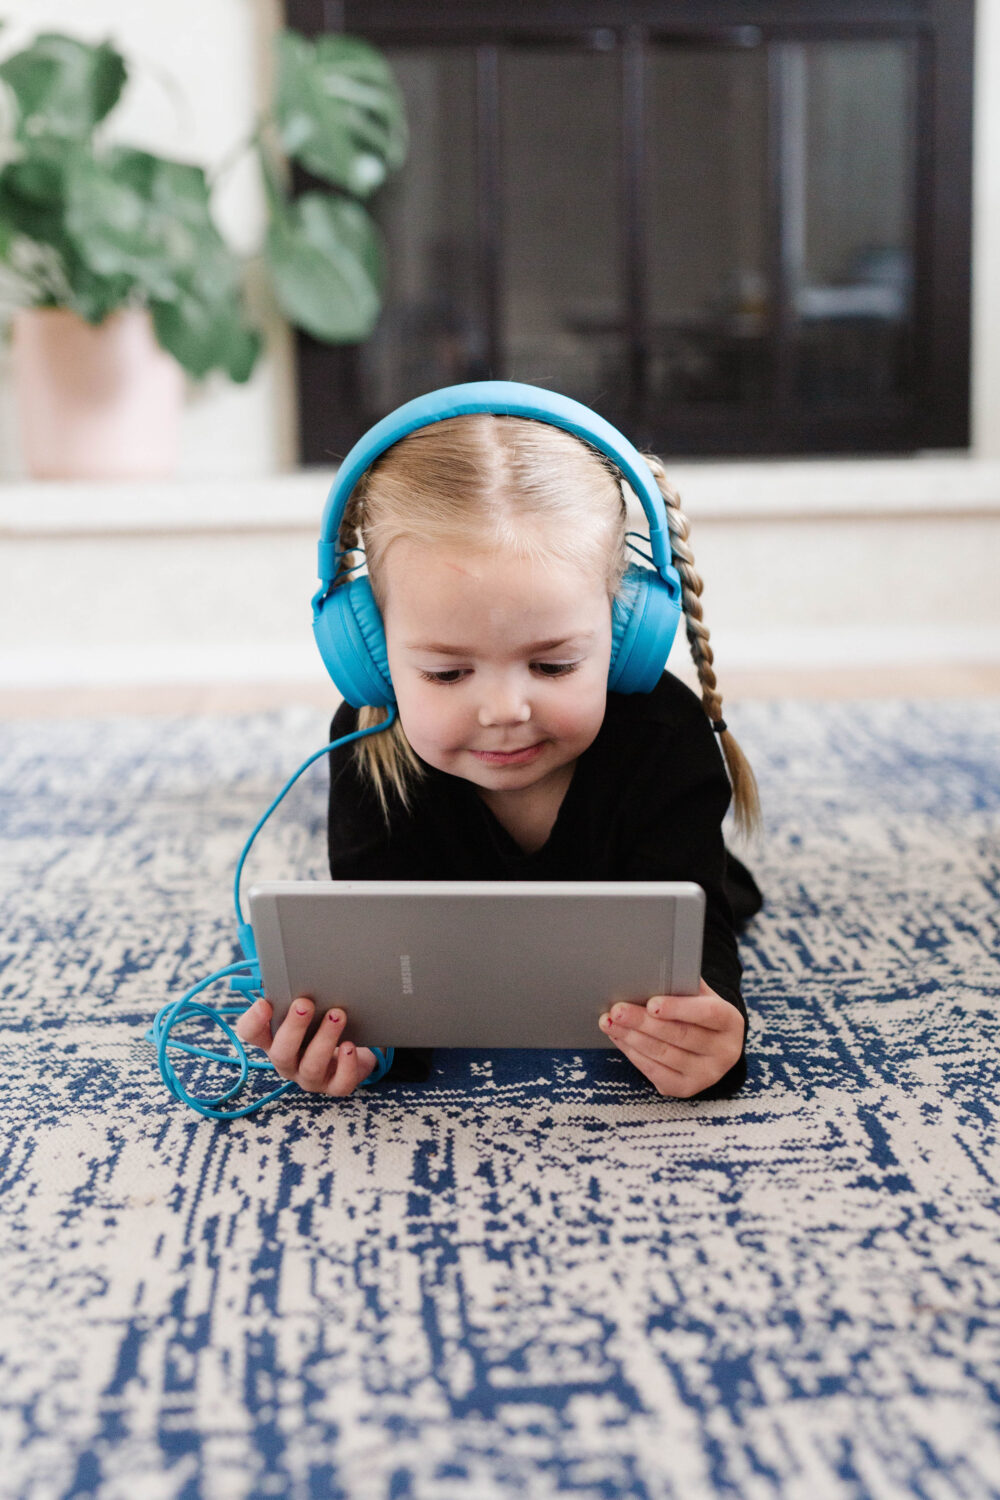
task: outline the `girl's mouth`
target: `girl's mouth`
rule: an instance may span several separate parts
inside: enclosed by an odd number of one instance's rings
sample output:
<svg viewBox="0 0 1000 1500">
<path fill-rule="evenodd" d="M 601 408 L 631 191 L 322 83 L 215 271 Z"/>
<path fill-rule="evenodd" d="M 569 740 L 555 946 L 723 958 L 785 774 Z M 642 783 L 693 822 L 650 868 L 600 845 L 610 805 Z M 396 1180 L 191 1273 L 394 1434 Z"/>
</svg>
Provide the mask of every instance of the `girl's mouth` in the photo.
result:
<svg viewBox="0 0 1000 1500">
<path fill-rule="evenodd" d="M 540 741 L 532 745 L 514 751 L 473 751 L 474 756 L 485 764 L 498 767 L 521 765 L 531 762 L 544 749 L 544 742 Z"/>
</svg>

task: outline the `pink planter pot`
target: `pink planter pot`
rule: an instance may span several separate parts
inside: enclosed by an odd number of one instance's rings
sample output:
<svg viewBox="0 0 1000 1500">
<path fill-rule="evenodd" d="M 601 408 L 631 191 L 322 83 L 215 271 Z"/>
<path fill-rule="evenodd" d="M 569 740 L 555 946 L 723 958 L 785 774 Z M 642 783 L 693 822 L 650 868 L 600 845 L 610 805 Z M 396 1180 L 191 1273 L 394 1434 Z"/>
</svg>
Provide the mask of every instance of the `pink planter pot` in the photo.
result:
<svg viewBox="0 0 1000 1500">
<path fill-rule="evenodd" d="M 66 309 L 34 308 L 19 311 L 14 317 L 14 368 L 25 465 L 31 477 L 50 479 L 157 478 L 170 476 L 176 466 L 185 378 L 179 365 L 157 345 L 148 312 L 128 308 L 112 314 L 101 324 L 94 327 Z"/>
</svg>

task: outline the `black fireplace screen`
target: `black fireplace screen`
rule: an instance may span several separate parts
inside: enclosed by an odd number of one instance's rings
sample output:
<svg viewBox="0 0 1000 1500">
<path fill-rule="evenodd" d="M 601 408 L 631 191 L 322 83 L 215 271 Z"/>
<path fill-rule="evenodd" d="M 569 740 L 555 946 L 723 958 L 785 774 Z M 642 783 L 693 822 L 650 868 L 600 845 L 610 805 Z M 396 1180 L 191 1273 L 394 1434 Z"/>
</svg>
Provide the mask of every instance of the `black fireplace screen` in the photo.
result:
<svg viewBox="0 0 1000 1500">
<path fill-rule="evenodd" d="M 491 377 L 525 380 L 575 395 L 653 449 L 678 456 L 908 451 L 968 443 L 972 0 L 885 4 L 654 3 L 517 4 L 288 1 L 288 22 L 307 34 L 338 28 L 366 37 L 388 54 L 407 101 L 412 137 L 409 161 L 373 205 L 388 248 L 385 308 L 374 336 L 361 347 L 331 348 L 301 337 L 298 352 L 303 462 L 330 463 L 371 422 L 405 399 L 442 384 Z"/>
</svg>

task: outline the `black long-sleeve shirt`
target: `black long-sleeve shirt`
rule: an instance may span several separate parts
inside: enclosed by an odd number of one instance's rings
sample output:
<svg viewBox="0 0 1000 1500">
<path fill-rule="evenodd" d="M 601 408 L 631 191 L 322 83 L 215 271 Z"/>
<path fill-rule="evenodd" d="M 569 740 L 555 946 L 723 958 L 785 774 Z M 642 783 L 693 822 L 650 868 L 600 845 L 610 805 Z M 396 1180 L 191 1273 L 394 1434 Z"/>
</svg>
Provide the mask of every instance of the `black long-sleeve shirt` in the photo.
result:
<svg viewBox="0 0 1000 1500">
<path fill-rule="evenodd" d="M 707 984 L 745 1016 L 733 906 L 742 920 L 760 908 L 760 896 L 750 874 L 725 850 L 721 826 L 731 791 L 719 747 L 697 696 L 667 672 L 650 694 L 608 695 L 606 714 L 598 736 L 580 758 L 548 839 L 538 850 L 526 854 L 489 809 L 472 783 L 430 767 L 412 789 L 410 809 L 391 799 L 388 825 L 372 787 L 361 773 L 351 745 L 332 751 L 328 832 L 330 868 L 333 879 L 596 880 L 682 880 L 698 882 L 707 894 L 702 972 Z M 430 1053 L 401 1049 L 388 1076 L 402 1079 L 426 1076 Z M 725 1076 L 696 1098 L 720 1097 L 736 1091 L 745 1079 L 745 1031 L 743 1054 Z M 357 728 L 357 711 L 343 703 L 332 720 L 331 740 Z"/>
</svg>

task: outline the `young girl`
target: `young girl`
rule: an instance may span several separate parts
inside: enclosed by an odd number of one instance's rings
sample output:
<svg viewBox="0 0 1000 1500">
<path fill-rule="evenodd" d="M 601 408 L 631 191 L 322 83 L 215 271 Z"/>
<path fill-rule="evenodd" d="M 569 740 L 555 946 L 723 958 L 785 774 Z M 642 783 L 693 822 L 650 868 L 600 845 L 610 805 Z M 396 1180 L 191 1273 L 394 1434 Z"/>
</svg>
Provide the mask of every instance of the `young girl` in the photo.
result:
<svg viewBox="0 0 1000 1500">
<path fill-rule="evenodd" d="M 340 529 L 345 577 L 364 559 L 382 619 L 398 718 L 391 729 L 331 752 L 329 868 L 336 879 L 689 880 L 701 884 L 707 897 L 701 992 L 696 996 L 652 996 L 646 1005 L 620 1004 L 600 1018 L 601 1029 L 663 1096 L 711 1098 L 733 1093 L 744 1080 L 746 1017 L 735 931 L 762 903 L 752 877 L 724 848 L 721 825 L 732 796 L 738 830 L 752 831 L 759 817 L 754 775 L 724 724 L 685 517 L 657 459 L 646 457 L 666 503 L 674 565 L 682 575 L 685 624 L 702 691 L 701 700 L 666 671 L 652 692 L 624 696 L 608 691 L 613 603 L 626 569 L 626 512 L 620 477 L 609 460 L 574 434 L 541 421 L 481 412 L 442 419 L 411 432 L 383 453 L 356 485 Z M 345 1011 L 332 1010 L 306 1046 L 313 1002 L 296 1000 L 272 1041 L 269 1002 L 258 1000 L 236 1026 L 242 1039 L 266 1049 L 279 1074 L 310 1091 L 344 1097 L 365 1081 L 376 1066 L 372 1051 L 341 1040 Z M 331 739 L 385 720 L 384 708 L 353 709 L 344 703 L 333 718 Z M 388 1080 L 426 1078 L 430 1053 L 397 1050 Z"/>
</svg>

